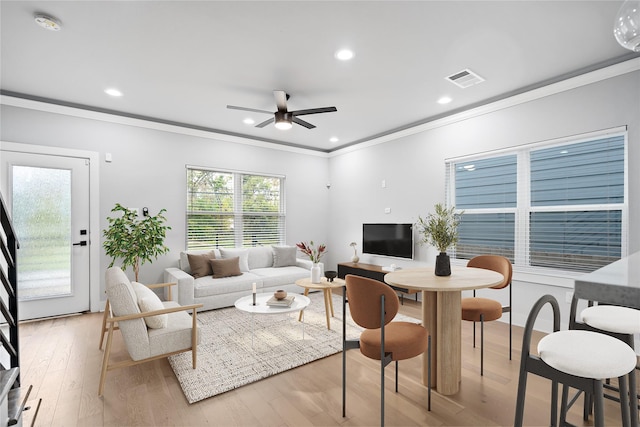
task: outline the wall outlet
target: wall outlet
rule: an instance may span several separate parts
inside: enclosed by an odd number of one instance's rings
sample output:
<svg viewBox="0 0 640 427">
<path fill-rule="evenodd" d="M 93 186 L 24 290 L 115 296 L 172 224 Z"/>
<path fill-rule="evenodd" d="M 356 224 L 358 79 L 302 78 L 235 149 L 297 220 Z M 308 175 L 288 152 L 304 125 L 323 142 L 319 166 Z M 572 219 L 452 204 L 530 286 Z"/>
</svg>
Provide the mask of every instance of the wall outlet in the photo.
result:
<svg viewBox="0 0 640 427">
<path fill-rule="evenodd" d="M 571 304 L 573 296 L 573 292 L 569 292 L 568 290 L 565 295 L 565 299 L 566 303 Z"/>
<path fill-rule="evenodd" d="M 384 213 L 387 214 L 391 213 L 391 208 L 388 208 L 388 207 L 384 209 Z"/>
<path fill-rule="evenodd" d="M 383 179 L 381 183 L 381 187 L 384 188 L 386 188 L 386 180 Z"/>
</svg>

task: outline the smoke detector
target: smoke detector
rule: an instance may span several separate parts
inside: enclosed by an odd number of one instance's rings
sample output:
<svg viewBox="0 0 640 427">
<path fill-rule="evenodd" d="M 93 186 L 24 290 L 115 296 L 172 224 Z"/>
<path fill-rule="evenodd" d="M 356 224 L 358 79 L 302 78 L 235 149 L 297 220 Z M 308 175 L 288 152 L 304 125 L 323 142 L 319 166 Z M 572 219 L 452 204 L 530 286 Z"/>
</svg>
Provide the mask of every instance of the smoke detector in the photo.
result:
<svg viewBox="0 0 640 427">
<path fill-rule="evenodd" d="M 467 88 L 482 82 L 486 80 L 467 68 L 461 71 L 447 77 L 445 79 L 449 81 L 461 88 Z"/>
<path fill-rule="evenodd" d="M 57 31 L 61 30 L 61 26 L 60 21 L 52 17 L 42 14 L 36 14 L 34 17 L 36 23 L 43 28 L 52 31 Z"/>
</svg>

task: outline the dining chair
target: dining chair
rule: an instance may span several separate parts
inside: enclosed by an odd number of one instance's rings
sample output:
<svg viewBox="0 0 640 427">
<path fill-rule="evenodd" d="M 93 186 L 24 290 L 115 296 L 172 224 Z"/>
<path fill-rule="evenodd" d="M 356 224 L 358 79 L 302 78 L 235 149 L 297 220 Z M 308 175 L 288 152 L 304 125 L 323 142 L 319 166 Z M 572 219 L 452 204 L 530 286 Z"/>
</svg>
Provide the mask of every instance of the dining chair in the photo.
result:
<svg viewBox="0 0 640 427">
<path fill-rule="evenodd" d="M 476 297 L 476 290 L 473 291 L 473 298 L 463 298 L 461 302 L 462 314 L 462 320 L 473 322 L 473 346 L 475 349 L 476 341 L 476 322 L 480 322 L 481 326 L 481 377 L 483 374 L 484 350 L 484 322 L 500 319 L 505 312 L 509 312 L 509 360 L 512 360 L 512 317 L 511 313 L 512 299 L 512 287 L 510 286 L 512 277 L 512 264 L 508 259 L 502 256 L 494 255 L 480 255 L 470 259 L 466 266 L 470 267 L 481 268 L 498 272 L 504 276 L 504 280 L 499 284 L 490 288 L 493 289 L 502 289 L 508 286 L 509 302 L 509 306 L 504 306 L 497 300 L 486 298 Z"/>
<path fill-rule="evenodd" d="M 620 407 L 623 426 L 630 426 L 628 402 L 626 397 L 627 385 L 627 375 L 636 367 L 636 353 L 624 342 L 608 335 L 596 332 L 581 330 L 571 330 L 560 331 L 560 309 L 557 301 L 552 295 L 544 295 L 534 305 L 529 314 L 524 328 L 514 426 L 521 427 L 523 423 L 528 372 L 551 380 L 552 384 L 551 395 L 550 426 L 556 426 L 558 421 L 557 412 L 558 382 L 563 384 L 560 424 L 564 425 L 568 409 L 574 401 L 567 403 L 566 391 L 570 386 L 594 397 L 594 423 L 596 427 L 604 426 L 604 403 L 603 378 L 618 378 L 621 391 Z M 553 311 L 553 332 L 543 337 L 539 342 L 537 348 L 538 355 L 531 354 L 531 340 L 534 325 L 541 310 L 548 303 Z"/>
<path fill-rule="evenodd" d="M 381 425 L 384 425 L 384 412 L 385 368 L 390 362 L 395 361 L 395 392 L 398 392 L 398 361 L 409 359 L 427 352 L 429 369 L 428 374 L 427 409 L 431 411 L 431 337 L 429 331 L 420 324 L 402 321 L 392 321 L 399 309 L 399 298 L 393 289 L 386 284 L 373 279 L 352 275 L 345 276 L 346 290 L 343 301 L 343 417 L 346 417 L 346 352 L 350 349 L 359 348 L 362 354 L 367 357 L 381 362 L 381 407 L 380 411 Z M 364 329 L 358 339 L 346 339 L 346 305 L 347 301 L 351 317 L 354 322 Z"/>
</svg>

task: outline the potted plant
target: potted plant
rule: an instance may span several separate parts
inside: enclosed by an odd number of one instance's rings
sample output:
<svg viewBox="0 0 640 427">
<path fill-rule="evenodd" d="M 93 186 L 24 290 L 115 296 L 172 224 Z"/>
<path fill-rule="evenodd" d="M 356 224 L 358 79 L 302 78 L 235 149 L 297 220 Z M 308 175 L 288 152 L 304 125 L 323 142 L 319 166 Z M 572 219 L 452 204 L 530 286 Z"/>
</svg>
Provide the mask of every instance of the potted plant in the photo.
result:
<svg viewBox="0 0 640 427">
<path fill-rule="evenodd" d="M 434 206 L 435 213 L 429 213 L 426 218 L 418 217 L 417 227 L 422 236 L 421 243 L 426 243 L 436 247 L 440 253 L 436 258 L 435 274 L 438 276 L 448 276 L 451 274 L 450 263 L 450 259 L 446 252 L 448 248 L 456 244 L 458 240 L 458 233 L 457 229 L 460 221 L 461 214 L 455 214 L 455 207 L 446 208 L 439 203 Z"/>
<path fill-rule="evenodd" d="M 106 218 L 110 226 L 102 232 L 105 239 L 103 246 L 107 255 L 113 259 L 108 267 L 112 267 L 117 259 L 122 259 L 121 267 L 125 270 L 130 265 L 133 269 L 136 281 L 138 281 L 140 264 L 154 260 L 160 255 L 168 252 L 169 248 L 164 245 L 164 240 L 166 236 L 166 231 L 172 228 L 164 225 L 166 218 L 162 215 L 167 210 L 162 208 L 156 216 L 146 215 L 140 220 L 135 211 L 116 203 L 111 212 L 122 212 L 121 216 Z"/>
</svg>

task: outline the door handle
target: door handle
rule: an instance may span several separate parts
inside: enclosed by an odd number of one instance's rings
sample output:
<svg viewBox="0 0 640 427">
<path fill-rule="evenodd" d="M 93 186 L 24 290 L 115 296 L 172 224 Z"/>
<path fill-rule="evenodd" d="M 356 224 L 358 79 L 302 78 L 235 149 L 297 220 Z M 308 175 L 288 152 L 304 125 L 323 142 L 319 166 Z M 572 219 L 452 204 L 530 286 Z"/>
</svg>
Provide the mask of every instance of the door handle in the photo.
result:
<svg viewBox="0 0 640 427">
<path fill-rule="evenodd" d="M 81 241 L 77 243 L 74 243 L 71 245 L 76 246 L 87 246 L 87 241 Z"/>
</svg>

